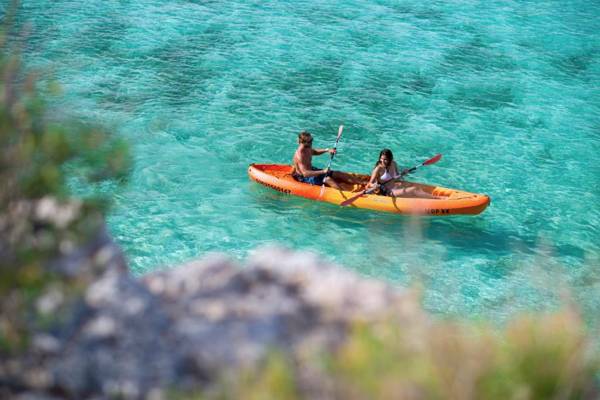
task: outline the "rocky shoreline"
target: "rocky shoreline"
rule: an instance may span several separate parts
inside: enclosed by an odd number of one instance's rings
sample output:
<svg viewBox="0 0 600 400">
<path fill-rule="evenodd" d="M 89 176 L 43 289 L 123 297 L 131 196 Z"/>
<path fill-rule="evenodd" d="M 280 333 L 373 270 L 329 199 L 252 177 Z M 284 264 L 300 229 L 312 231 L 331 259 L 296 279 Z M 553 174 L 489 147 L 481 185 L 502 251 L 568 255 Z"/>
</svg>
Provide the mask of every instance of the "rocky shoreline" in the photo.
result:
<svg viewBox="0 0 600 400">
<path fill-rule="evenodd" d="M 381 282 L 360 277 L 339 267 L 325 263 L 312 254 L 295 252 L 280 248 L 262 248 L 241 266 L 225 256 L 216 256 L 139 277 L 129 273 L 121 251 L 103 231 L 92 244 L 63 258 L 54 268 L 65 274 L 87 273 L 80 268 L 89 268 L 89 259 L 98 271 L 68 308 L 44 328 L 35 332 L 25 355 L 0 362 L 0 393 L 2 398 L 37 399 L 122 398 L 126 399 L 165 398 L 171 390 L 186 392 L 203 389 L 217 383 L 233 371 L 253 368 L 276 348 L 299 367 L 299 387 L 312 398 L 328 398 L 327 383 L 304 359 L 336 349 L 345 339 L 354 325 L 394 319 L 411 330 L 427 329 L 429 319 L 422 311 L 414 293 L 393 288 Z M 65 300 L 63 294 L 50 291 L 38 301 L 38 307 L 53 314 Z M 408 336 L 419 339 L 419 331 Z"/>
</svg>

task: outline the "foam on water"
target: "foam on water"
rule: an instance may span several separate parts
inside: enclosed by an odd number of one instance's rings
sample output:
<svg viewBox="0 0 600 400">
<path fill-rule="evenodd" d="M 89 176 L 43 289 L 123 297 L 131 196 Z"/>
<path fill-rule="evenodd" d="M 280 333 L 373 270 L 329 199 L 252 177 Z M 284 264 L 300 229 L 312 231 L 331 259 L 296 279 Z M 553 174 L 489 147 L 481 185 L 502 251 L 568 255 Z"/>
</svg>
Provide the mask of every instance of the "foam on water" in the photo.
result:
<svg viewBox="0 0 600 400">
<path fill-rule="evenodd" d="M 600 148 L 600 7 L 588 1 L 542 1 L 442 2 L 345 0 L 328 6 L 315 1 L 245 2 L 182 1 L 88 2 L 39 0 L 22 4 L 18 19 L 33 26 L 23 52 L 28 66 L 52 71 L 68 95 L 57 107 L 106 122 L 132 143 L 135 163 L 130 186 L 118 196 L 108 224 L 138 274 L 218 251 L 243 259 L 258 246 L 271 243 L 315 251 L 348 268 L 401 285 L 422 282 L 426 308 L 438 313 L 477 316 L 500 320 L 519 311 L 544 309 L 557 303 L 561 289 L 568 286 L 590 321 L 597 323 L 600 282 L 600 169 L 597 155 Z M 437 153 L 444 153 L 441 163 L 419 170 L 415 180 L 490 194 L 493 204 L 480 216 L 443 219 L 416 219 L 331 206 L 288 197 L 250 183 L 245 172 L 251 162 L 290 162 L 298 132 L 306 128 L 315 134 L 317 147 L 331 147 L 341 122 L 346 126 L 333 166 L 338 169 L 368 173 L 382 147 L 391 147 L 401 165 L 411 166 Z"/>
</svg>

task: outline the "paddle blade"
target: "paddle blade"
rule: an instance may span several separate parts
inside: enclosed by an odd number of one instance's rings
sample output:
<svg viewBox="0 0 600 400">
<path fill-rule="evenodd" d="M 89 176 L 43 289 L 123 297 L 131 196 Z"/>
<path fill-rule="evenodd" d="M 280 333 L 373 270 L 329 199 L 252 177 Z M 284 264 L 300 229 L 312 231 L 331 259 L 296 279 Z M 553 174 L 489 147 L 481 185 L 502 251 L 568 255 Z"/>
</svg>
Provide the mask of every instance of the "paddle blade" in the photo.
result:
<svg viewBox="0 0 600 400">
<path fill-rule="evenodd" d="M 336 141 L 340 141 L 339 140 L 341 137 L 343 129 L 344 126 L 342 125 L 339 126 L 338 134 L 336 140 Z"/>
<path fill-rule="evenodd" d="M 367 194 L 372 194 L 376 190 L 378 186 L 367 189 L 360 192 L 356 195 L 340 203 L 341 206 L 345 206 L 349 205 L 359 198 Z"/>
<path fill-rule="evenodd" d="M 443 154 L 437 154 L 437 155 L 426 161 L 421 164 L 424 165 L 429 165 L 433 164 L 437 162 L 441 159 L 442 155 Z"/>
<path fill-rule="evenodd" d="M 341 206 L 347 206 L 351 204 L 356 200 L 364 195 L 365 191 L 363 191 L 358 194 L 348 199 L 347 199 L 340 203 Z"/>
</svg>

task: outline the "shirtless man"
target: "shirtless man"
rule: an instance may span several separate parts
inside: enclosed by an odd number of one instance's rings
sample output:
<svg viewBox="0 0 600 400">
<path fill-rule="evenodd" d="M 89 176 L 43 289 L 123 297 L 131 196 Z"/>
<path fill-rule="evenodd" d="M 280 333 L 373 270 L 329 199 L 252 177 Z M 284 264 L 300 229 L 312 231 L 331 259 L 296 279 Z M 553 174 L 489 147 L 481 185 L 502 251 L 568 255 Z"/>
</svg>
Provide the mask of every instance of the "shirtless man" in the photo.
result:
<svg viewBox="0 0 600 400">
<path fill-rule="evenodd" d="M 313 140 L 312 136 L 309 132 L 303 131 L 298 136 L 298 147 L 293 158 L 293 176 L 296 180 L 314 185 L 326 185 L 341 190 L 339 183 L 333 178 L 340 175 L 338 173 L 327 169 L 317 169 L 312 166 L 312 155 L 321 155 L 326 153 L 335 154 L 336 149 L 313 149 L 312 144 Z"/>
</svg>

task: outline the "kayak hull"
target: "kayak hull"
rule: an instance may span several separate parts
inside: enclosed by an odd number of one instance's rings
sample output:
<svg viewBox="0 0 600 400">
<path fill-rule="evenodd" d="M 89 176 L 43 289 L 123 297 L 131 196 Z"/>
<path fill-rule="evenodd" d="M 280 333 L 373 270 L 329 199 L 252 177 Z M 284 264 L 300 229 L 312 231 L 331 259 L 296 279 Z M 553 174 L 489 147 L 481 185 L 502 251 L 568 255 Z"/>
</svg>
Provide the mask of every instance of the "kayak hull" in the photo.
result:
<svg viewBox="0 0 600 400">
<path fill-rule="evenodd" d="M 371 194 L 361 196 L 351 203 L 348 207 L 360 208 L 406 215 L 425 215 L 436 216 L 459 215 L 475 215 L 480 213 L 490 204 L 490 198 L 486 195 L 412 182 L 406 184 L 417 186 L 424 191 L 443 198 L 437 199 L 432 199 L 409 197 L 394 197 Z M 286 194 L 298 196 L 313 200 L 339 205 L 346 200 L 355 196 L 362 191 L 370 176 L 359 174 L 348 174 L 353 180 L 340 183 L 342 190 L 299 182 L 292 177 L 292 166 L 281 164 L 251 164 L 248 169 L 249 177 L 256 182 L 275 190 Z"/>
</svg>

